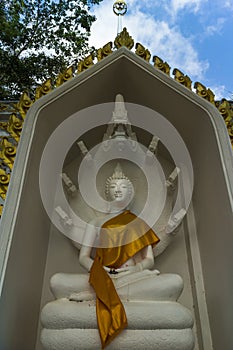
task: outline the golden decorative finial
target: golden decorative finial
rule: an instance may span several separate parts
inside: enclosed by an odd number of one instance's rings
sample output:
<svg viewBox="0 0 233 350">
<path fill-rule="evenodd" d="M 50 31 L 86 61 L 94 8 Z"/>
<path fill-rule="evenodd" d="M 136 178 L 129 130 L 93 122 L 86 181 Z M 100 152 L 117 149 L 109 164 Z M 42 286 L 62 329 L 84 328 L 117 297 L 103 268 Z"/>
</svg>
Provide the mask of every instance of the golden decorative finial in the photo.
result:
<svg viewBox="0 0 233 350">
<path fill-rule="evenodd" d="M 117 34 L 119 34 L 122 30 L 122 16 L 124 16 L 126 14 L 127 10 L 127 5 L 125 1 L 123 0 L 116 0 L 113 5 L 113 11 L 118 17 L 118 27 Z"/>
<path fill-rule="evenodd" d="M 117 36 L 114 42 L 115 45 L 117 49 L 118 49 L 123 46 L 126 46 L 130 51 L 134 45 L 134 41 L 127 31 L 127 30 L 125 27 L 122 32 L 119 34 Z"/>
</svg>

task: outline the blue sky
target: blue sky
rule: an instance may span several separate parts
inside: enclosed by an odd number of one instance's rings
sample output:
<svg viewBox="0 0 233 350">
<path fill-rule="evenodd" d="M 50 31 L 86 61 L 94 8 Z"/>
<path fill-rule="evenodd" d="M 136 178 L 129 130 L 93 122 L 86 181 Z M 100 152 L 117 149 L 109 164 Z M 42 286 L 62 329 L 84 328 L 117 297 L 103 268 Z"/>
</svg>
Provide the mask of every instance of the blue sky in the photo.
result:
<svg viewBox="0 0 233 350">
<path fill-rule="evenodd" d="M 172 73 L 173 68 L 177 68 L 189 75 L 193 82 L 199 81 L 214 91 L 217 100 L 224 97 L 228 99 L 232 98 L 233 90 L 233 0 L 130 0 L 126 0 L 128 7 L 128 11 L 123 20 L 123 27 L 127 28 L 130 34 L 136 42 L 140 42 L 151 51 L 152 56 L 157 55 L 170 64 Z M 99 6 L 95 6 L 92 10 L 98 20 L 92 25 L 92 32 L 89 43 L 97 48 L 102 46 L 109 41 L 114 41 L 117 31 L 117 16 L 113 14 L 112 7 L 114 0 L 103 0 Z"/>
</svg>

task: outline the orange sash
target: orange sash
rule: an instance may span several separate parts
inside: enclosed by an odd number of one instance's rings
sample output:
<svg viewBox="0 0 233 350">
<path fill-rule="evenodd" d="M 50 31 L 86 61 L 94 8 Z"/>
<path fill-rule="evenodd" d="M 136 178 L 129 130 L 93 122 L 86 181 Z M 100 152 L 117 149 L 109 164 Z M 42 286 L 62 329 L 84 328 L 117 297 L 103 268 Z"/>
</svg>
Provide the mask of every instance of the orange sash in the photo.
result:
<svg viewBox="0 0 233 350">
<path fill-rule="evenodd" d="M 159 242 L 159 239 L 152 229 L 142 220 L 132 213 L 127 210 L 104 223 L 100 235 L 100 244 L 107 248 L 97 248 L 95 258 L 91 269 L 89 282 L 93 287 L 96 293 L 96 310 L 98 326 L 102 345 L 102 349 L 111 342 L 127 325 L 127 320 L 124 307 L 118 295 L 114 285 L 110 277 L 103 267 L 104 266 L 116 269 L 121 267 L 127 261 L 143 248 L 150 245 L 154 245 Z"/>
</svg>

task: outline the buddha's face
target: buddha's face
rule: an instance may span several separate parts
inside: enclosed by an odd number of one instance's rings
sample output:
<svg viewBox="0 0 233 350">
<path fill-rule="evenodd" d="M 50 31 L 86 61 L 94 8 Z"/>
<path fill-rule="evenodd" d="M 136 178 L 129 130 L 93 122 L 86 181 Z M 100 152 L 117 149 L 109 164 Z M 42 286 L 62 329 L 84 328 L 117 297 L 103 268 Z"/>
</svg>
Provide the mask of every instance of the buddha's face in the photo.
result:
<svg viewBox="0 0 233 350">
<path fill-rule="evenodd" d="M 124 203 L 129 201 L 130 195 L 132 192 L 132 190 L 129 181 L 128 181 L 125 179 L 113 179 L 109 184 L 109 199 L 115 201 Z"/>
</svg>

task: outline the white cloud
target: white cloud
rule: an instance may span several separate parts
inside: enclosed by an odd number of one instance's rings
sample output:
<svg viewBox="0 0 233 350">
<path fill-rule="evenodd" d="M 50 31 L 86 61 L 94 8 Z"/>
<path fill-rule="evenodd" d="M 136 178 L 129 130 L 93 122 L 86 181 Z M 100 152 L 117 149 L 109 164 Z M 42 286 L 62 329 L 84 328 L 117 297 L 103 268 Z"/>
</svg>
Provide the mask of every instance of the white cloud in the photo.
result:
<svg viewBox="0 0 233 350">
<path fill-rule="evenodd" d="M 167 3 L 166 8 L 171 13 L 175 16 L 177 15 L 179 11 L 186 9 L 186 10 L 190 10 L 195 13 L 199 11 L 200 7 L 202 6 L 204 1 L 207 1 L 205 0 L 172 0 Z"/>
<path fill-rule="evenodd" d="M 233 92 L 228 91 L 225 86 L 226 85 L 213 85 L 209 87 L 213 92 L 215 95 L 215 100 L 219 100 L 218 101 L 224 98 L 229 99 L 229 100 L 232 99 L 232 94 Z"/>
<path fill-rule="evenodd" d="M 170 17 L 170 21 L 174 23 L 179 21 L 181 15 L 194 14 L 200 14 L 202 13 L 206 3 L 208 3 L 208 0 L 162 0 L 163 7 L 166 12 Z"/>
<path fill-rule="evenodd" d="M 203 4 L 207 2 L 209 0 L 160 0 L 160 2 L 156 2 L 153 0 L 126 0 L 126 4 L 127 3 L 129 8 L 133 9 L 133 11 L 136 9 L 145 9 L 143 10 L 150 8 L 152 9 L 159 8 L 163 7 L 167 12 L 173 16 L 176 16 L 180 11 L 184 10 L 192 12 L 197 12 L 202 8 Z M 230 0 L 225 0 L 228 1 Z"/>
<path fill-rule="evenodd" d="M 105 44 L 110 41 L 113 41 L 117 34 L 117 17 L 113 12 L 112 8 L 113 2 L 109 0 L 104 0 L 101 4 L 94 8 L 93 14 L 96 16 L 97 20 L 92 24 L 91 31 L 91 35 L 89 41 L 89 43 L 97 48 L 101 47 Z"/>
<path fill-rule="evenodd" d="M 138 6 L 135 6 L 133 13 L 126 15 L 123 19 L 123 27 L 126 26 L 130 34 L 136 42 L 139 42 L 151 51 L 152 56 L 156 55 L 167 61 L 172 68 L 178 68 L 186 74 L 190 75 L 191 79 L 199 80 L 203 78 L 205 72 L 208 68 L 208 62 L 199 60 L 198 53 L 194 48 L 190 39 L 184 37 L 177 27 L 171 26 L 167 22 L 163 21 L 155 20 L 153 16 L 149 13 L 145 13 L 140 10 Z M 92 27 L 92 34 L 90 40 L 90 44 L 98 48 L 110 41 L 114 41 L 117 33 L 117 16 L 112 13 L 112 1 L 104 1 L 96 8 L 95 13 L 97 20 Z M 194 5 L 198 6 L 200 0 L 189 0 Z M 132 5 L 138 3 L 134 0 L 127 0 Z M 189 2 L 185 0 L 177 0 L 176 7 L 183 1 Z"/>
<path fill-rule="evenodd" d="M 226 19 L 222 17 L 217 19 L 216 20 L 214 25 L 210 25 L 206 27 L 206 29 L 205 34 L 209 36 L 209 35 L 213 35 L 217 33 L 221 33 L 222 30 L 225 22 L 226 22 Z"/>
<path fill-rule="evenodd" d="M 224 4 L 224 7 L 228 9 L 233 10 L 233 1 L 231 0 L 226 0 Z"/>
</svg>

